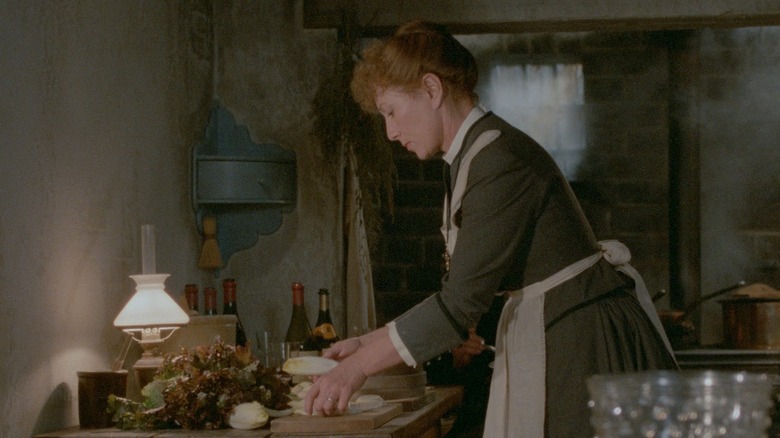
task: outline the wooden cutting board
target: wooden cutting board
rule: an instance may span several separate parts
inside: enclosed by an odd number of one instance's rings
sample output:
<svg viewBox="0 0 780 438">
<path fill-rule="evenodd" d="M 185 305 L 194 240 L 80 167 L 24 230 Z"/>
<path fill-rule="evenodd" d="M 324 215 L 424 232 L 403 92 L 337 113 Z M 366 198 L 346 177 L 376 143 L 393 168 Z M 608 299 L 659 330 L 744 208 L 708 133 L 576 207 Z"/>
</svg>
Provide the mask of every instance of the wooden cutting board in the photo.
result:
<svg viewBox="0 0 780 438">
<path fill-rule="evenodd" d="M 370 376 L 363 385 L 356 393 L 358 395 L 371 394 L 380 396 L 386 400 L 392 400 L 425 396 L 427 377 L 425 371 L 416 372 L 403 374 L 381 374 Z"/>
<path fill-rule="evenodd" d="M 333 432 L 356 432 L 374 429 L 401 414 L 403 407 L 399 404 L 388 404 L 374 410 L 357 414 L 347 414 L 331 417 L 296 415 L 278 418 L 271 421 L 270 429 L 272 433 L 277 432 L 307 433 L 312 432 L 326 433 Z"/>
<path fill-rule="evenodd" d="M 431 388 L 430 390 L 426 389 L 425 395 L 421 396 L 400 399 L 386 400 L 387 403 L 396 403 L 401 405 L 404 412 L 411 412 L 421 408 L 425 406 L 430 403 L 436 399 L 435 393 Z"/>
</svg>

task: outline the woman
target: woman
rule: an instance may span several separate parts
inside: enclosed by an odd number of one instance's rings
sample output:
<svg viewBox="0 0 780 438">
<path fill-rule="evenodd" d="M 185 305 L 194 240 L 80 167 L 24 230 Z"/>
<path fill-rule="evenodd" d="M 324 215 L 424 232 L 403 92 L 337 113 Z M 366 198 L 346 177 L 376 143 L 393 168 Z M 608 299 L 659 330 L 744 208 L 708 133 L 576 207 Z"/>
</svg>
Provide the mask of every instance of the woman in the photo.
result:
<svg viewBox="0 0 780 438">
<path fill-rule="evenodd" d="M 484 437 L 591 437 L 586 379 L 593 374 L 677 367 L 641 279 L 628 264 L 629 251 L 618 242 L 597 242 L 566 180 L 545 150 L 524 133 L 476 105 L 477 68 L 473 56 L 441 26 L 418 21 L 401 27 L 392 37 L 369 46 L 356 67 L 352 83 L 352 94 L 364 110 L 381 114 L 385 120 L 387 135 L 423 160 L 441 156 L 449 166 L 450 192 L 445 200 L 443 227 L 448 271 L 442 281 L 442 290 L 383 327 L 363 336 L 338 342 L 323 355 L 340 360 L 339 366 L 317 379 L 305 398 L 306 411 L 331 415 L 345 410 L 350 396 L 373 374 L 399 363 L 415 366 L 463 343 L 498 293 L 507 297 L 497 332 L 497 350 Z M 473 336 L 468 343 L 475 354 L 483 347 L 475 349 Z"/>
</svg>

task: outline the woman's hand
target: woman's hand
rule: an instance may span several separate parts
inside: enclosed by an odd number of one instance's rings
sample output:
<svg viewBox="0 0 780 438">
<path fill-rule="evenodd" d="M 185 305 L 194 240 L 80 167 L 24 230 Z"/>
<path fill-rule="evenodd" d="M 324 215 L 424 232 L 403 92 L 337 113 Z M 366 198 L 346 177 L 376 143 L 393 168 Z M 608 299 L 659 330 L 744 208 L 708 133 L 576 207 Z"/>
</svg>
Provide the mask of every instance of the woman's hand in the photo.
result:
<svg viewBox="0 0 780 438">
<path fill-rule="evenodd" d="M 391 341 L 388 327 L 384 327 L 363 335 L 358 338 L 350 338 L 336 343 L 330 348 L 323 352 L 324 357 L 339 360 L 340 364 L 329 372 L 314 379 L 314 383 L 307 392 L 304 401 L 304 411 L 309 415 L 315 412 L 321 415 L 335 415 L 346 411 L 351 396 L 362 387 L 368 377 L 384 369 L 403 363 L 403 360 Z"/>
<path fill-rule="evenodd" d="M 340 361 L 350 356 L 359 350 L 362 345 L 359 337 L 353 337 L 334 343 L 333 345 L 322 352 L 322 356 L 328 358 Z"/>
<path fill-rule="evenodd" d="M 314 384 L 307 392 L 305 400 L 305 410 L 308 415 L 314 412 L 327 416 L 342 413 L 346 410 L 351 395 L 360 388 L 367 377 L 360 367 L 350 363 L 358 363 L 354 360 L 346 363 L 341 363 L 333 370 L 324 376 L 317 376 L 312 379 Z M 322 352 L 323 357 L 341 361 L 357 352 L 362 345 L 358 336 L 337 342 Z"/>
<path fill-rule="evenodd" d="M 469 331 L 469 338 L 460 345 L 452 350 L 451 351 L 453 358 L 453 366 L 457 368 L 466 366 L 471 363 L 472 358 L 482 353 L 485 348 L 484 344 L 484 339 L 476 334 L 475 328 L 471 328 Z"/>
<path fill-rule="evenodd" d="M 346 412 L 351 396 L 362 387 L 368 376 L 361 365 L 357 360 L 347 359 L 341 363 L 327 374 L 318 377 L 312 386 L 307 392 L 304 401 L 304 408 L 307 415 L 314 413 L 326 416 L 336 415 Z"/>
</svg>

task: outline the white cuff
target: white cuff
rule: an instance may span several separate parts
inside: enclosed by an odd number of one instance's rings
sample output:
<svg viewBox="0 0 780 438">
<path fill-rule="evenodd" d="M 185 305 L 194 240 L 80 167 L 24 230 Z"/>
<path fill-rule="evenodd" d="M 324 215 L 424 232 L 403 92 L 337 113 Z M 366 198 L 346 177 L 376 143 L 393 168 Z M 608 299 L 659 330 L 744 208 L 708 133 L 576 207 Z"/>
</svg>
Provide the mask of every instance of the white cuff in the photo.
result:
<svg viewBox="0 0 780 438">
<path fill-rule="evenodd" d="M 413 367 L 417 365 L 416 362 L 401 339 L 396 328 L 395 321 L 392 321 L 386 324 L 391 341 L 393 345 L 405 363 L 407 365 Z"/>
</svg>

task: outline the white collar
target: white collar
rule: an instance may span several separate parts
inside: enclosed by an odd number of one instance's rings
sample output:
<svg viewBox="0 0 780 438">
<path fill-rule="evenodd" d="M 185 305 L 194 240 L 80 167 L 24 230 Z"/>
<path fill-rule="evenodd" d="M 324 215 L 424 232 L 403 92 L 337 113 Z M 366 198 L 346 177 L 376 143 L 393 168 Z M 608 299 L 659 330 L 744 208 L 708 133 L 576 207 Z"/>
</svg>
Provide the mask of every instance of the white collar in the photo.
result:
<svg viewBox="0 0 780 438">
<path fill-rule="evenodd" d="M 460 151 L 467 132 L 480 118 L 486 114 L 486 111 L 478 106 L 475 106 L 466 117 L 458 130 L 447 152 L 442 158 L 446 163 L 451 164 Z"/>
</svg>

